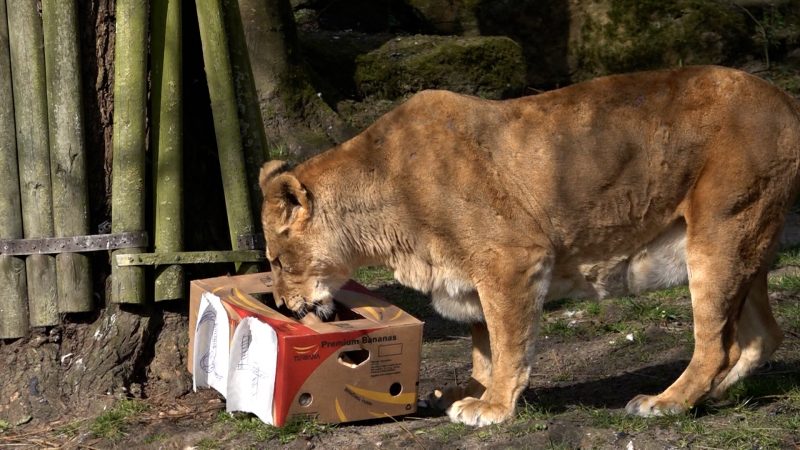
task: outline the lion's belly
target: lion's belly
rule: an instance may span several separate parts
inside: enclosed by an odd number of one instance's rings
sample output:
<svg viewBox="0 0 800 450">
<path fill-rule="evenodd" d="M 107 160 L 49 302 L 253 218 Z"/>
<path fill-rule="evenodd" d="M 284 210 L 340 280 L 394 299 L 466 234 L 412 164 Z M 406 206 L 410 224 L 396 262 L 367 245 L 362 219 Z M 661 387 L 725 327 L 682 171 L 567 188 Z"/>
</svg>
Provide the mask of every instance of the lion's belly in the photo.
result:
<svg viewBox="0 0 800 450">
<path fill-rule="evenodd" d="M 579 264 L 556 267 L 548 295 L 548 299 L 568 298 L 602 298 L 628 295 L 683 284 L 688 281 L 688 272 L 685 260 L 686 237 L 685 223 L 679 221 L 641 249 L 630 255 L 623 255 L 600 261 L 584 261 Z"/>
<path fill-rule="evenodd" d="M 629 295 L 686 283 L 688 279 L 685 258 L 685 224 L 680 220 L 642 248 L 630 255 L 624 255 L 600 261 L 582 261 L 578 264 L 556 264 L 548 292 L 548 300 L 563 298 L 601 298 Z M 472 322 L 483 321 L 483 311 L 475 286 L 464 273 L 454 268 L 433 267 L 418 260 L 395 270 L 395 278 L 406 286 L 431 294 L 433 308 L 445 318 L 462 322 Z"/>
</svg>

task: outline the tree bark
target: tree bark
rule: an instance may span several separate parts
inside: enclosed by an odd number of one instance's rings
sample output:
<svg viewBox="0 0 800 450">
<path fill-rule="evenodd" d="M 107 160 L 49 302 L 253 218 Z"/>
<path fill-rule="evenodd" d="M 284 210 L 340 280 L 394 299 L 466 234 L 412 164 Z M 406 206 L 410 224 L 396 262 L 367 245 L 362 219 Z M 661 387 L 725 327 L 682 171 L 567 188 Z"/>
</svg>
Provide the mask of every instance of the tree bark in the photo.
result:
<svg viewBox="0 0 800 450">
<path fill-rule="evenodd" d="M 317 153 L 352 136 L 353 132 L 321 98 L 308 79 L 306 68 L 298 58 L 296 30 L 289 0 L 237 0 L 250 63 L 261 109 L 261 114 L 270 157 L 283 157 L 288 153 L 302 157 Z"/>
</svg>

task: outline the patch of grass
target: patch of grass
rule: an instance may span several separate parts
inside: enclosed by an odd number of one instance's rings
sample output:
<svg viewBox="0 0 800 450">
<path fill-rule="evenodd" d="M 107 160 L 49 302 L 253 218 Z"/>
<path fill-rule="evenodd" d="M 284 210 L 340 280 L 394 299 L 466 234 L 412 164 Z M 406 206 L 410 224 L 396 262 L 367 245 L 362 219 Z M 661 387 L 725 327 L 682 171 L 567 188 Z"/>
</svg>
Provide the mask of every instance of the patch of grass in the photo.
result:
<svg viewBox="0 0 800 450">
<path fill-rule="evenodd" d="M 112 408 L 94 419 L 89 428 L 93 436 L 112 440 L 116 440 L 126 435 L 126 428 L 130 419 L 143 412 L 149 409 L 149 406 L 138 400 L 132 399 L 122 399 L 115 404 Z"/>
<path fill-rule="evenodd" d="M 542 327 L 541 334 L 545 336 L 554 337 L 573 337 L 579 334 L 576 326 L 570 324 L 567 320 L 559 318 L 553 321 L 545 322 Z"/>
<path fill-rule="evenodd" d="M 645 298 L 660 300 L 669 300 L 684 297 L 690 297 L 690 292 L 688 286 L 684 285 L 679 285 L 681 286 L 676 286 L 665 289 L 644 293 Z"/>
<path fill-rule="evenodd" d="M 551 378 L 551 381 L 556 383 L 567 382 L 571 382 L 575 380 L 575 377 L 573 373 L 567 371 L 563 371 L 553 375 Z"/>
<path fill-rule="evenodd" d="M 283 145 L 280 145 L 268 148 L 268 160 L 282 160 L 287 162 L 296 164 L 301 162 L 301 158 L 297 155 L 290 152 L 287 146 Z"/>
<path fill-rule="evenodd" d="M 769 288 L 771 289 L 785 291 L 791 291 L 795 292 L 800 291 L 800 277 L 792 275 L 781 275 L 783 276 L 771 277 L 769 279 Z"/>
<path fill-rule="evenodd" d="M 619 321 L 621 322 L 613 322 L 605 323 L 601 324 L 600 329 L 605 332 L 614 333 L 622 333 L 626 334 L 634 331 L 630 323 Z"/>
<path fill-rule="evenodd" d="M 217 420 L 230 426 L 232 425 L 235 431 L 240 434 L 246 434 L 259 442 L 271 440 L 277 440 L 282 444 L 286 444 L 293 441 L 300 436 L 307 437 L 311 437 L 321 435 L 330 431 L 336 427 L 332 425 L 322 424 L 310 418 L 293 419 L 282 427 L 275 427 L 264 423 L 256 417 L 248 414 L 229 414 L 222 412 L 217 416 Z"/>
<path fill-rule="evenodd" d="M 548 450 L 571 450 L 575 447 L 568 442 L 555 442 L 551 440 L 548 444 L 547 449 Z"/>
<path fill-rule="evenodd" d="M 193 447 L 199 450 L 217 450 L 222 448 L 222 445 L 218 442 L 212 439 L 208 438 L 204 438 L 197 442 L 196 445 Z"/>
<path fill-rule="evenodd" d="M 385 267 L 377 266 L 366 266 L 358 269 L 353 278 L 360 283 L 367 285 L 376 285 L 389 283 L 395 280 L 391 270 Z"/>
<path fill-rule="evenodd" d="M 2 433 L 6 431 L 11 428 L 11 427 L 10 423 L 4 420 L 0 420 L 0 433 Z"/>
<path fill-rule="evenodd" d="M 167 435 L 163 433 L 155 433 L 144 438 L 143 441 L 144 444 L 151 444 L 163 441 L 167 438 Z"/>
<path fill-rule="evenodd" d="M 644 431 L 651 425 L 646 418 L 630 415 L 623 412 L 614 411 L 604 408 L 597 409 L 588 407 L 580 407 L 583 413 L 588 415 L 591 423 L 594 427 L 611 429 L 618 432 L 633 433 Z"/>
<path fill-rule="evenodd" d="M 523 421 L 546 420 L 551 417 L 550 411 L 541 405 L 530 403 L 525 401 L 522 406 L 518 409 L 516 421 Z"/>
<path fill-rule="evenodd" d="M 783 427 L 782 419 L 778 417 L 770 418 L 744 407 L 739 407 L 728 413 L 723 422 L 714 424 L 712 429 L 696 439 L 695 444 L 710 447 L 732 449 L 782 448 L 782 433 L 792 431 Z M 735 420 L 735 426 L 728 423 L 731 419 Z"/>
<path fill-rule="evenodd" d="M 561 310 L 569 310 L 576 309 L 578 305 L 582 304 L 584 302 L 582 300 L 570 298 L 563 298 L 554 300 L 545 303 L 543 309 L 546 312 L 551 312 Z"/>
<path fill-rule="evenodd" d="M 683 434 L 701 435 L 705 433 L 706 427 L 698 417 L 691 413 L 677 414 L 654 417 L 649 418 L 631 415 L 624 412 L 605 409 L 596 409 L 583 407 L 584 412 L 588 414 L 593 425 L 597 427 L 610 429 L 617 432 L 636 433 L 655 428 L 669 429 L 677 431 Z"/>
<path fill-rule="evenodd" d="M 472 429 L 461 423 L 457 423 L 449 422 L 436 427 L 432 430 L 436 439 L 441 442 L 448 442 L 462 436 Z"/>
<path fill-rule="evenodd" d="M 596 317 L 600 315 L 602 311 L 601 305 L 599 301 L 591 301 L 585 303 L 585 310 L 587 314 L 591 316 Z"/>
<path fill-rule="evenodd" d="M 727 393 L 727 398 L 735 402 L 741 406 L 751 404 L 761 399 L 770 399 L 781 398 L 786 399 L 788 403 L 800 408 L 800 372 L 790 371 L 774 374 L 767 373 L 759 374 L 743 379 L 730 388 Z"/>
<path fill-rule="evenodd" d="M 68 437 L 72 437 L 77 436 L 80 429 L 81 420 L 69 423 L 57 429 L 57 433 Z"/>
<path fill-rule="evenodd" d="M 623 320 L 634 320 L 642 322 L 659 323 L 679 321 L 688 319 L 686 310 L 673 305 L 666 304 L 660 301 L 656 301 L 632 297 L 622 299 Z"/>
<path fill-rule="evenodd" d="M 478 429 L 475 435 L 480 441 L 485 441 L 489 439 L 497 433 L 498 427 L 496 424 L 491 426 Z"/>
<path fill-rule="evenodd" d="M 789 299 L 791 300 L 778 302 L 775 311 L 776 315 L 780 320 L 783 325 L 783 330 L 800 330 L 800 303 L 795 299 Z"/>
<path fill-rule="evenodd" d="M 795 266 L 800 266 L 800 247 L 792 247 L 778 253 L 774 266 L 780 268 L 780 267 Z"/>
</svg>

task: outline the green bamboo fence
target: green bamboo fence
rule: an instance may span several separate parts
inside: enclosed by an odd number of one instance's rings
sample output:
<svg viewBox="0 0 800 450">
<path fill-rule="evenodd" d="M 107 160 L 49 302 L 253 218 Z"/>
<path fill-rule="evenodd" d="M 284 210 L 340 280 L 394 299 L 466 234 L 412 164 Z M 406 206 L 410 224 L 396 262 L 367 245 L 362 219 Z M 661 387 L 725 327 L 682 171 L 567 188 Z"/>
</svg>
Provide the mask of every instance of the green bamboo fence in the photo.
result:
<svg viewBox="0 0 800 450">
<path fill-rule="evenodd" d="M 246 179 L 241 175 L 246 173 L 246 168 L 239 126 L 236 101 L 232 77 L 231 65 L 228 56 L 228 43 L 224 28 L 221 4 L 219 0 L 197 0 L 196 4 L 202 47 L 220 162 L 230 235 L 233 248 L 237 249 L 238 235 L 252 234 L 254 230 Z M 237 264 L 237 269 L 241 274 L 258 271 L 258 265 L 251 263 Z"/>
<path fill-rule="evenodd" d="M 24 238 L 52 237 L 54 230 L 53 222 L 48 133 L 48 121 L 42 27 L 35 0 L 15 0 L 7 3 L 15 119 Z M 34 327 L 56 325 L 59 321 L 57 302 L 57 289 L 55 256 L 35 254 L 26 258 L 26 266 L 30 325 Z"/>
<path fill-rule="evenodd" d="M 77 6 L 75 0 L 43 0 L 42 5 L 49 118 L 49 134 L 53 205 L 53 223 L 56 237 L 87 235 L 89 231 L 86 167 L 84 140 L 84 126 L 81 95 L 81 82 Z M 93 303 L 90 261 L 87 255 L 79 253 L 63 253 L 56 256 L 57 289 L 60 312 L 86 312 L 92 309 Z"/>
<path fill-rule="evenodd" d="M 247 170 L 247 178 L 252 211 L 256 212 L 260 211 L 262 196 L 258 180 L 261 165 L 268 159 L 267 145 L 258 97 L 249 57 L 238 0 L 223 0 L 224 14 L 226 28 L 229 38 L 229 50 L 236 97 L 239 110 L 239 122 Z M 260 220 L 255 220 L 256 232 L 260 232 Z"/>
<path fill-rule="evenodd" d="M 11 63 L 9 53 L 9 42 L 5 0 L 0 0 L 0 173 L 4 174 L 0 181 L 0 239 L 18 239 L 23 237 L 17 158 L 11 72 Z M 24 259 L 11 256 L 0 256 L 0 286 L 3 286 L 3 295 L 0 299 L 0 339 L 18 338 L 24 336 L 28 329 L 27 290 Z"/>
<path fill-rule="evenodd" d="M 112 233 L 145 230 L 145 204 L 144 199 L 147 87 L 147 56 L 148 4 L 147 0 L 116 0 L 115 76 L 114 89 L 112 205 Z M 111 301 L 117 303 L 143 303 L 145 299 L 145 272 L 143 267 L 118 267 L 112 260 L 112 278 Z M 143 249 L 121 249 L 112 253 L 138 253 Z"/>
<path fill-rule="evenodd" d="M 183 205 L 182 190 L 183 182 L 182 139 L 181 128 L 182 124 L 181 41 L 181 0 L 154 0 L 153 5 L 151 64 L 153 136 L 154 163 L 153 174 L 155 190 L 154 204 L 155 212 L 154 249 L 156 253 L 181 251 L 183 247 Z M 184 271 L 181 265 L 170 265 L 156 268 L 154 297 L 156 301 L 184 298 Z"/>
</svg>

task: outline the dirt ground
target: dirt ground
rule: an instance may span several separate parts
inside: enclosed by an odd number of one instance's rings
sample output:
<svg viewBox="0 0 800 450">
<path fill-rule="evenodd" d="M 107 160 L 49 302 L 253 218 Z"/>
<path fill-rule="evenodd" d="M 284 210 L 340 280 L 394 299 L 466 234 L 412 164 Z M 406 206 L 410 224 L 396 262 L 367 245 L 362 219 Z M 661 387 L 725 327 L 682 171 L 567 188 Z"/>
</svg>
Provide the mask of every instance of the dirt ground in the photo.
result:
<svg viewBox="0 0 800 450">
<path fill-rule="evenodd" d="M 222 398 L 209 389 L 176 398 L 154 396 L 144 400 L 121 399 L 96 417 L 67 417 L 45 424 L 13 426 L 0 420 L 0 448 L 145 448 L 156 449 L 191 448 L 204 449 L 241 448 L 333 449 L 350 448 L 379 449 L 408 448 L 438 449 L 485 448 L 605 448 L 648 449 L 676 448 L 721 449 L 800 448 L 800 280 L 796 267 L 800 260 L 798 252 L 783 253 L 772 279 L 772 303 L 787 334 L 783 346 L 759 373 L 734 388 L 726 402 L 700 407 L 685 415 L 647 419 L 626 416 L 622 410 L 627 401 L 638 393 L 654 393 L 668 386 L 680 373 L 690 357 L 692 345 L 690 301 L 686 287 L 639 296 L 595 302 L 564 300 L 548 304 L 538 348 L 538 360 L 516 417 L 508 423 L 476 429 L 452 423 L 438 412 L 423 408 L 410 416 L 333 426 L 307 422 L 280 429 L 264 425 L 249 415 L 226 415 Z M 426 322 L 419 392 L 426 393 L 446 383 L 458 383 L 470 376 L 469 341 L 466 328 L 436 316 L 425 297 L 395 284 L 386 270 L 361 270 L 360 280 Z"/>
</svg>

